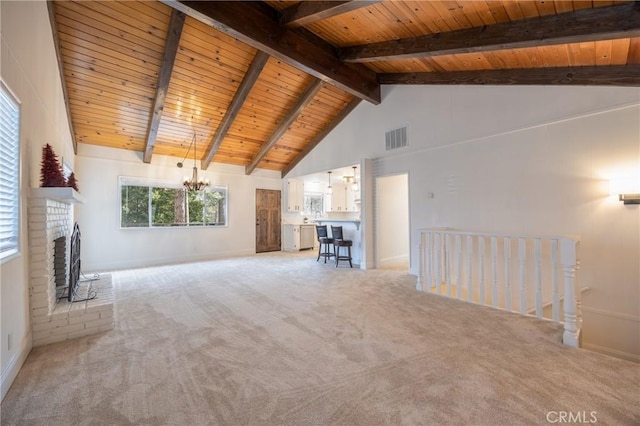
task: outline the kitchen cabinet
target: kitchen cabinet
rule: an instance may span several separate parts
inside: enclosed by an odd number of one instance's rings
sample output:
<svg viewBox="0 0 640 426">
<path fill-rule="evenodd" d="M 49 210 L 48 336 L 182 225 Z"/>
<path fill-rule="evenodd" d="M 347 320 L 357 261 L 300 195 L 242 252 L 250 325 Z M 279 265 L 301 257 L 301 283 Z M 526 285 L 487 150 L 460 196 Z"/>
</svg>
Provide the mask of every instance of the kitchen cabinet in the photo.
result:
<svg viewBox="0 0 640 426">
<path fill-rule="evenodd" d="M 357 200 L 357 192 L 352 191 L 351 185 L 340 183 L 334 183 L 332 186 L 332 193 L 329 197 L 327 211 L 332 212 L 355 212 L 359 211 Z"/>
<path fill-rule="evenodd" d="M 316 238 L 315 225 L 300 225 L 300 250 L 307 249 L 313 249 L 315 244 Z"/>
<path fill-rule="evenodd" d="M 315 244 L 315 225 L 296 225 L 288 224 L 284 225 L 283 236 L 283 251 L 296 251 L 313 248 Z"/>
<path fill-rule="evenodd" d="M 348 184 L 346 190 L 346 199 L 345 206 L 347 212 L 359 212 L 360 196 L 360 191 L 353 191 L 352 185 Z"/>
<path fill-rule="evenodd" d="M 289 179 L 287 183 L 287 212 L 302 212 L 304 208 L 304 182 L 301 180 Z"/>
<path fill-rule="evenodd" d="M 329 209 L 326 211 L 337 212 L 342 212 L 346 211 L 346 185 L 341 183 L 332 183 L 332 193 L 330 194 L 330 198 Z"/>
</svg>

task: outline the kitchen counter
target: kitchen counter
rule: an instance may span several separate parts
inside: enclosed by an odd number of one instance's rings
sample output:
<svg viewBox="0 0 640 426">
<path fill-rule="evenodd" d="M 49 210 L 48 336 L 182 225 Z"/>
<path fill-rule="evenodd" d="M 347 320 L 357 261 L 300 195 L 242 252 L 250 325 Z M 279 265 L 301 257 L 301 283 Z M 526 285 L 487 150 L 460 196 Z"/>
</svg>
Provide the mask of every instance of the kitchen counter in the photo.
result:
<svg viewBox="0 0 640 426">
<path fill-rule="evenodd" d="M 351 223 L 355 224 L 357 230 L 359 230 L 361 221 L 359 220 L 361 219 L 315 219 L 314 222 L 320 225 L 325 224 L 336 223 L 340 224 L 345 223 Z"/>
</svg>

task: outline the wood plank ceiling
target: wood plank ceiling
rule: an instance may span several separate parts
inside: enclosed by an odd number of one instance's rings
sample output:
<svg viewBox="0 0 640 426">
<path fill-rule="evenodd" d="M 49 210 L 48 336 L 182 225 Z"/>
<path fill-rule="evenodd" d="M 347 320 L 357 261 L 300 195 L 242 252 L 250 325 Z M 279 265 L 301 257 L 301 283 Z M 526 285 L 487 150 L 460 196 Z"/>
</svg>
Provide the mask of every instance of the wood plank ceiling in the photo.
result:
<svg viewBox="0 0 640 426">
<path fill-rule="evenodd" d="M 640 86 L 640 3 L 624 1 L 315 1 L 218 2 L 165 0 L 161 1 L 53 1 L 49 6 L 74 142 L 139 151 L 143 162 L 150 162 L 154 154 L 193 159 L 192 140 L 203 170 L 213 161 L 244 166 L 248 175 L 258 167 L 287 173 L 362 101 L 380 103 L 380 84 L 568 84 Z"/>
</svg>

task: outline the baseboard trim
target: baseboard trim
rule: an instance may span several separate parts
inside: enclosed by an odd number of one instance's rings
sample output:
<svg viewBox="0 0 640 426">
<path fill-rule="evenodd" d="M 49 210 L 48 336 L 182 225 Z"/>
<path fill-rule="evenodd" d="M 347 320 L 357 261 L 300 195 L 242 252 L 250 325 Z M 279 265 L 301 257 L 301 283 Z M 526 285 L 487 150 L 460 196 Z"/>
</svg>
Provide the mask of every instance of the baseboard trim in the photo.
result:
<svg viewBox="0 0 640 426">
<path fill-rule="evenodd" d="M 621 313 L 613 312 L 595 308 L 587 307 L 583 306 L 582 309 L 583 312 L 587 312 L 594 313 L 599 315 L 611 317 L 628 321 L 636 322 L 640 322 L 640 318 L 635 317 L 631 315 Z"/>
<path fill-rule="evenodd" d="M 16 353 L 5 368 L 0 375 L 0 401 L 4 399 L 14 381 L 27 358 L 33 346 L 32 334 L 30 331 L 21 344 L 20 351 Z"/>
<path fill-rule="evenodd" d="M 381 266 L 390 265 L 403 262 L 409 263 L 409 256 L 407 255 L 401 255 L 397 256 L 389 257 L 383 259 L 379 259 L 379 260 L 378 264 Z"/>
<path fill-rule="evenodd" d="M 88 273 L 103 271 L 112 271 L 141 268 L 197 262 L 221 259 L 243 256 L 248 256 L 256 254 L 254 249 L 243 249 L 245 250 L 228 251 L 211 254 L 207 254 L 192 256 L 177 256 L 151 259 L 116 262 L 111 262 L 100 265 L 83 263 L 83 269 Z"/>
<path fill-rule="evenodd" d="M 638 355 L 621 351 L 593 344 L 583 344 L 582 348 L 589 350 L 607 355 L 614 357 L 619 358 L 636 363 L 640 363 L 640 355 Z"/>
</svg>

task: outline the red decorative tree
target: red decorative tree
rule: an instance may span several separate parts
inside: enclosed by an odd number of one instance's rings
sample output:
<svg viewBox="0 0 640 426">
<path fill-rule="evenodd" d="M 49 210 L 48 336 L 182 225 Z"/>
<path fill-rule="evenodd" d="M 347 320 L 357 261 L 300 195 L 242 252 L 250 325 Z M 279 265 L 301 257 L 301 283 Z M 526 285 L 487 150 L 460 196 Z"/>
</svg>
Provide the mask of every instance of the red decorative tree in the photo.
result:
<svg viewBox="0 0 640 426">
<path fill-rule="evenodd" d="M 42 152 L 41 173 L 40 184 L 41 182 L 41 187 L 63 187 L 67 186 L 67 182 L 65 180 L 62 169 L 55 153 L 50 145 L 46 144 L 43 148 Z"/>
<path fill-rule="evenodd" d="M 74 190 L 79 192 L 78 185 L 74 172 L 71 172 L 67 180 L 67 186 L 73 188 Z"/>
</svg>

